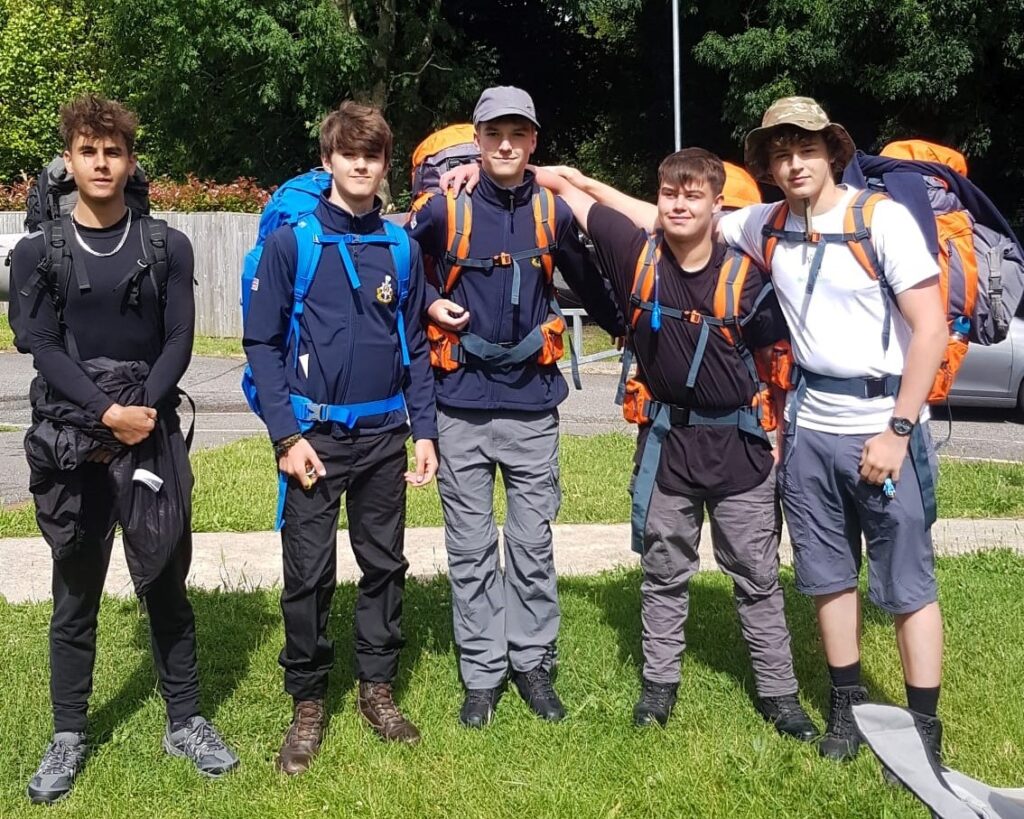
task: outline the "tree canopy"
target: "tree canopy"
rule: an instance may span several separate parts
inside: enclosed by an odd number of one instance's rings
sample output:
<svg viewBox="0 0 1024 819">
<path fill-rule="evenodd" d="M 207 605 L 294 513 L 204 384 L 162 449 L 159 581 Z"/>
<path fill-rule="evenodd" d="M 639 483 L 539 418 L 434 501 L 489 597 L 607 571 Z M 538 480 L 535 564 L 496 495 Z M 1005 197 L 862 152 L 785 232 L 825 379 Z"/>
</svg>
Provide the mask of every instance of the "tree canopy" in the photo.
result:
<svg viewBox="0 0 1024 819">
<path fill-rule="evenodd" d="M 316 160 L 316 125 L 327 110 L 349 96 L 382 106 L 397 138 L 391 186 L 399 196 L 408 185 L 408 155 L 421 138 L 438 126 L 469 118 L 480 88 L 494 82 L 522 85 L 534 96 L 542 126 L 538 158 L 573 163 L 635 193 L 651 192 L 658 160 L 673 149 L 671 3 L 660 0 L 261 0 L 56 0 L 43 6 L 30 0 L 0 0 L 0 181 L 36 171 L 57 147 L 56 128 L 58 104 L 80 90 L 99 89 L 137 109 L 143 124 L 140 145 L 148 168 L 180 178 L 190 173 L 223 181 L 244 175 L 272 185 Z M 702 145 L 732 160 L 741 159 L 741 137 L 776 95 L 798 93 L 817 97 L 865 150 L 876 149 L 891 137 L 920 136 L 957 147 L 967 155 L 973 176 L 1017 222 L 1024 218 L 1024 145 L 1019 120 L 1024 43 L 1024 0 L 848 0 L 723 0 L 713 3 L 682 3 L 683 143 Z"/>
</svg>

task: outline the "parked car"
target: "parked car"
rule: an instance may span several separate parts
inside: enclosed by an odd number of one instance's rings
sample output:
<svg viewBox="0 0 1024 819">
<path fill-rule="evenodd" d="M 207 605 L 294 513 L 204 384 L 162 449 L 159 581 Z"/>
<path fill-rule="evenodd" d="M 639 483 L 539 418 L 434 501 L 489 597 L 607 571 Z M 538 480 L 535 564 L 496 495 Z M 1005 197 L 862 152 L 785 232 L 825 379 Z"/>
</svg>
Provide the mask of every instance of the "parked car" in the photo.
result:
<svg viewBox="0 0 1024 819">
<path fill-rule="evenodd" d="M 1015 408 L 1024 414 L 1024 306 L 1012 322 L 1009 334 L 1004 341 L 987 347 L 971 343 L 950 394 L 949 401 L 952 406 L 990 407 L 995 408 Z"/>
</svg>

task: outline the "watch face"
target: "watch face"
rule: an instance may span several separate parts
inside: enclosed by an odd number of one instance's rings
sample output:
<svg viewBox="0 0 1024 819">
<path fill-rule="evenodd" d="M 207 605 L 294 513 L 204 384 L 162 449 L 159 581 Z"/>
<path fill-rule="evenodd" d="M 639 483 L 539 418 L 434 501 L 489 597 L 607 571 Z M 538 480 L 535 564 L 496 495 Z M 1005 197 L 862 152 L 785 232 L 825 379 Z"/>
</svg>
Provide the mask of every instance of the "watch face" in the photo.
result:
<svg viewBox="0 0 1024 819">
<path fill-rule="evenodd" d="M 892 429 L 897 435 L 904 436 L 910 435 L 913 429 L 914 423 L 907 419 L 893 417 L 890 422 L 890 425 Z"/>
</svg>

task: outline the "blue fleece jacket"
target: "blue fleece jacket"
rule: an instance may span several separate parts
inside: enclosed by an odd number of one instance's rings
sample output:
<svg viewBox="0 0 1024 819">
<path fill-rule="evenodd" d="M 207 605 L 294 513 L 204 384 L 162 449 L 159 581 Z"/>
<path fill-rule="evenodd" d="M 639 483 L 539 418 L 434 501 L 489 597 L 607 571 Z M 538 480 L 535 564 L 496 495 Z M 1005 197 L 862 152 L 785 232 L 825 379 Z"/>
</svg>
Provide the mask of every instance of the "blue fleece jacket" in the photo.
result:
<svg viewBox="0 0 1024 819">
<path fill-rule="evenodd" d="M 351 287 L 336 245 L 326 245 L 305 303 L 300 329 L 298 368 L 293 366 L 293 349 L 286 346 L 297 260 L 296 238 L 291 226 L 283 226 L 268 236 L 259 265 L 244 330 L 243 345 L 254 376 L 270 438 L 275 441 L 300 431 L 289 400 L 289 392 L 301 394 L 317 403 L 350 404 L 384 399 L 403 391 L 414 440 L 437 438 L 434 384 L 426 338 L 421 321 L 424 304 L 423 259 L 416 241 L 411 241 L 411 265 L 408 300 L 403 309 L 411 366 L 403 368 L 397 328 L 398 284 L 391 251 L 385 245 L 348 245 L 361 284 L 358 291 Z M 355 217 L 322 197 L 315 214 L 327 234 L 376 234 L 384 232 L 379 201 L 373 210 Z M 381 433 L 401 428 L 407 421 L 405 412 L 395 411 L 361 418 L 352 432 L 337 424 L 319 425 L 339 436 Z"/>
<path fill-rule="evenodd" d="M 486 271 L 464 267 L 452 293 L 445 296 L 470 311 L 469 331 L 493 343 L 513 345 L 546 320 L 550 310 L 550 295 L 543 270 L 539 263 L 521 262 L 520 304 L 512 305 L 513 267 L 500 265 Z M 437 370 L 437 403 L 446 407 L 492 410 L 542 411 L 555 407 L 568 396 L 567 384 L 556 365 L 540 365 L 535 360 L 504 370 L 485 369 L 470 363 L 449 374 Z M 528 172 L 523 183 L 511 189 L 500 186 L 483 172 L 472 195 L 472 222 L 468 258 L 489 259 L 502 252 L 515 253 L 537 247 L 532 197 L 536 187 L 533 174 Z M 569 207 L 556 196 L 555 264 L 571 288 L 580 296 L 586 310 L 610 335 L 623 335 L 623 322 L 607 281 L 601 275 L 581 241 Z M 412 217 L 407 228 L 440 272 L 446 271 L 447 229 L 447 207 L 444 195 L 432 196 Z"/>
</svg>

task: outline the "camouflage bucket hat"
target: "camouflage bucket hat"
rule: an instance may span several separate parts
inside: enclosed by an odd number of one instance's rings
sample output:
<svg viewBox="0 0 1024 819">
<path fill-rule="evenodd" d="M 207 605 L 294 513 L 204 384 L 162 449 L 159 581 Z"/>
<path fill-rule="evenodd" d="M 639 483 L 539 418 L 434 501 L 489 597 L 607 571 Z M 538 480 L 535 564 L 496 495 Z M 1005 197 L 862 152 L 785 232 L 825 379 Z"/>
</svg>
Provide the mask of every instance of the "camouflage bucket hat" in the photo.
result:
<svg viewBox="0 0 1024 819">
<path fill-rule="evenodd" d="M 808 97 L 786 97 L 775 101 L 764 114 L 761 126 L 750 131 L 745 138 L 745 164 L 757 181 L 773 183 L 768 163 L 767 144 L 772 132 L 780 126 L 792 125 L 810 132 L 832 131 L 842 148 L 840 155 L 834 158 L 839 167 L 845 167 L 854 156 L 856 148 L 852 139 L 844 127 L 830 121 L 826 113 L 816 101 Z"/>
</svg>

